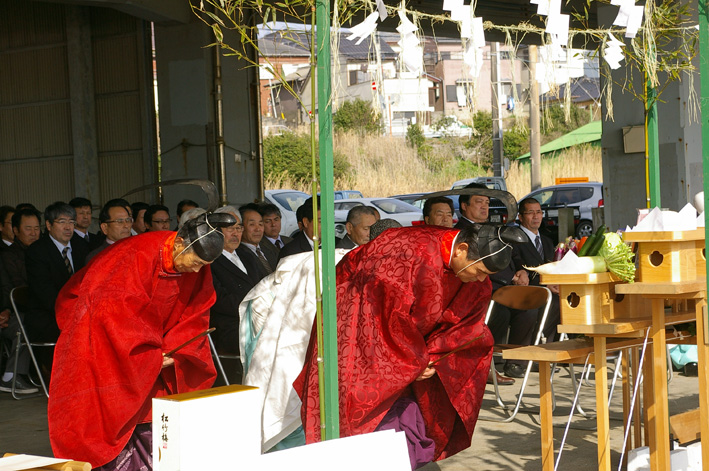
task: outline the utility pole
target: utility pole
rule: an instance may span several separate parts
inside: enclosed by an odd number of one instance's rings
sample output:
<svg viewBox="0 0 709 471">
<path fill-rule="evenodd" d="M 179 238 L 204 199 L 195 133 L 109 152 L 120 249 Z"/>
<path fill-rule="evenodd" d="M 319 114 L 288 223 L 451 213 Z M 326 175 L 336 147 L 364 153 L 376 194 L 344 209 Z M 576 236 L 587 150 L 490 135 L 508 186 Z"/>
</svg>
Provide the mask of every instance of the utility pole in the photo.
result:
<svg viewBox="0 0 709 471">
<path fill-rule="evenodd" d="M 493 141 L 493 175 L 496 176 L 504 177 L 503 156 L 503 127 L 501 105 L 499 98 L 501 94 L 499 79 L 500 71 L 498 52 L 499 45 L 496 41 L 491 44 L 491 83 L 492 91 L 491 95 L 492 115 Z"/>
<path fill-rule="evenodd" d="M 529 124 L 530 130 L 530 146 L 531 176 L 531 190 L 535 190 L 541 187 L 541 165 L 540 142 L 540 121 L 539 98 L 539 89 L 536 77 L 536 69 L 538 58 L 537 45 L 528 45 L 530 84 L 529 90 L 530 112 Z"/>
</svg>

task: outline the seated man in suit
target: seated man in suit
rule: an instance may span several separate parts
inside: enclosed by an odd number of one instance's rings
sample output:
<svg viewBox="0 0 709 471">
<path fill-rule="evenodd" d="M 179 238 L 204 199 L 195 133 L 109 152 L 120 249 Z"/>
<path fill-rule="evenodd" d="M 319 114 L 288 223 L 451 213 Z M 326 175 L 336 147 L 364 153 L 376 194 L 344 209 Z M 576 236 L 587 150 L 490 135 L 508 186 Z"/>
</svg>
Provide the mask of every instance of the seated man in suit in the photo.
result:
<svg viewBox="0 0 709 471">
<path fill-rule="evenodd" d="M 114 199 L 107 202 L 103 207 L 99 215 L 100 227 L 102 232 L 105 236 L 104 242 L 90 253 L 87 257 L 86 264 L 100 252 L 107 248 L 111 245 L 118 241 L 131 236 L 131 231 L 133 219 L 130 215 L 130 205 L 125 199 Z"/>
<path fill-rule="evenodd" d="M 346 227 L 347 234 L 335 244 L 337 248 L 351 249 L 369 242 L 370 238 L 370 228 L 377 220 L 378 213 L 376 209 L 370 206 L 360 205 L 350 209 L 347 216 Z"/>
<path fill-rule="evenodd" d="M 513 263 L 518 267 L 534 267 L 553 261 L 554 245 L 552 240 L 539 232 L 543 218 L 543 214 L 540 203 L 535 198 L 527 198 L 519 202 L 519 213 L 520 227 L 527 237 L 528 241 L 514 246 L 512 254 Z M 557 326 L 560 321 L 559 290 L 558 285 L 547 285 L 552 292 L 552 302 L 543 331 L 544 336 L 549 343 L 558 339 Z M 511 325 L 510 337 L 515 336 L 515 343 L 521 345 L 533 343 L 534 329 L 538 314 L 535 310 L 530 316 L 535 319 L 535 323 L 525 322 L 526 327 L 513 332 L 514 326 Z M 505 375 L 521 378 L 524 374 L 525 362 L 515 363 L 508 362 L 505 367 Z M 528 284 L 532 286 L 540 286 L 539 275 L 535 272 L 526 270 L 528 278 Z"/>
<path fill-rule="evenodd" d="M 80 197 L 75 197 L 68 203 L 76 210 L 76 221 L 74 229 L 75 236 L 71 239 L 74 244 L 81 242 L 86 244 L 89 253 L 101 244 L 103 238 L 102 234 L 91 234 L 89 230 L 92 220 L 92 202 L 86 198 Z"/>
<path fill-rule="evenodd" d="M 461 214 L 461 218 L 455 226 L 456 229 L 462 229 L 475 223 L 483 224 L 487 222 L 489 217 L 489 211 L 490 197 L 482 195 L 460 195 L 459 200 Z M 484 185 L 476 183 L 471 183 L 464 188 L 473 188 L 488 189 Z"/>
<path fill-rule="evenodd" d="M 137 235 L 146 231 L 144 219 L 145 212 L 149 209 L 149 204 L 142 202 L 136 202 L 131 204 L 131 209 L 130 213 L 134 220 L 131 231 L 132 235 Z"/>
<path fill-rule="evenodd" d="M 16 287 L 27 286 L 27 275 L 25 263 L 25 252 L 30 245 L 40 238 L 40 214 L 36 210 L 28 209 L 22 209 L 15 212 L 12 217 L 13 232 L 15 237 L 12 245 L 0 253 L 0 266 L 0 276 L 7 276 L 6 283 L 3 283 L 3 298 L 6 302 L 6 307 L 10 308 L 9 299 L 11 290 Z M 0 381 L 0 391 L 11 392 L 12 388 L 13 371 L 17 344 L 17 332 L 20 327 L 13 312 L 7 320 L 7 325 L 3 326 L 1 311 L 0 314 L 0 328 L 2 332 L 2 337 L 12 343 L 9 357 L 6 363 L 6 369 Z M 18 357 L 18 376 L 15 386 L 16 393 L 23 394 L 29 394 L 39 391 L 25 378 L 29 371 L 30 356 L 27 348 L 22 348 Z"/>
<path fill-rule="evenodd" d="M 259 244 L 273 270 L 276 268 L 280 251 L 293 238 L 280 234 L 282 227 L 282 216 L 280 210 L 276 205 L 269 203 L 264 203 L 259 205 L 259 212 L 262 216 L 264 228 L 264 236 Z"/>
<path fill-rule="evenodd" d="M 210 327 L 217 328 L 213 335 L 217 349 L 222 352 L 233 354 L 239 354 L 239 305 L 249 291 L 263 278 L 268 274 L 252 251 L 244 246 L 241 242 L 244 227 L 241 222 L 238 211 L 232 206 L 226 206 L 216 209 L 215 213 L 228 213 L 236 218 L 237 223 L 232 226 L 221 228 L 224 238 L 224 248 L 221 255 L 212 264 L 213 283 L 217 298 L 210 312 Z"/>
<path fill-rule="evenodd" d="M 55 202 L 46 208 L 44 215 L 47 232 L 28 248 L 25 255 L 28 285 L 31 292 L 29 311 L 26 317 L 26 326 L 30 339 L 37 341 L 55 342 L 60 334 L 55 317 L 54 308 L 58 293 L 71 276 L 83 267 L 88 252 L 87 245 L 83 243 L 72 244 L 76 213 L 73 207 L 63 202 Z"/>
<path fill-rule="evenodd" d="M 279 255 L 279 260 L 289 255 L 310 251 L 312 251 L 314 246 L 314 224 L 313 197 L 306 200 L 296 211 L 296 217 L 301 230 L 293 239 L 293 240 L 284 246 Z M 320 198 L 318 195 L 317 200 L 318 213 L 317 211 L 318 223 L 318 231 L 321 227 L 320 222 L 321 211 L 320 210 Z M 318 234 L 318 245 L 319 243 L 320 234 Z"/>
<path fill-rule="evenodd" d="M 179 224 L 183 214 L 191 209 L 199 208 L 199 204 L 194 201 L 189 199 L 186 199 L 179 201 L 176 210 L 176 218 Z M 181 227 L 178 226 L 175 230 L 177 230 Z"/>
<path fill-rule="evenodd" d="M 14 236 L 11 223 L 15 208 L 6 205 L 0 206 L 0 251 L 2 251 L 13 243 L 14 239 Z"/>
<path fill-rule="evenodd" d="M 265 254 L 260 245 L 264 235 L 264 228 L 263 219 L 259 211 L 259 206 L 253 202 L 240 207 L 239 210 L 243 226 L 243 233 L 241 237 L 241 244 L 253 253 L 266 272 L 267 275 L 273 272 L 275 267 L 270 264 Z"/>
<path fill-rule="evenodd" d="M 453 202 L 449 197 L 442 196 L 431 198 L 426 200 L 423 207 L 423 212 L 424 222 L 428 225 L 433 225 L 451 228 L 453 227 L 453 221 L 454 209 Z"/>
<path fill-rule="evenodd" d="M 147 231 L 155 232 L 156 231 L 169 231 L 171 219 L 168 208 L 163 205 L 152 205 L 144 212 L 144 223 Z"/>
</svg>

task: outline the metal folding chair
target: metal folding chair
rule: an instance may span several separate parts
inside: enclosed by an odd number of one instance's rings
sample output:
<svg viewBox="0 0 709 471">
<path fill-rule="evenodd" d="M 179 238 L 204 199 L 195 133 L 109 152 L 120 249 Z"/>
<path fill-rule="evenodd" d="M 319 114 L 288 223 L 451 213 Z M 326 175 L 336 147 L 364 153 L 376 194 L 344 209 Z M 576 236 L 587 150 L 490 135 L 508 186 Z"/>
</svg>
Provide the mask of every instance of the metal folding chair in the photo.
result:
<svg viewBox="0 0 709 471">
<path fill-rule="evenodd" d="M 219 353 L 211 337 L 211 334 L 208 334 L 208 338 L 212 354 L 216 365 L 226 385 L 230 385 L 230 383 L 225 370 L 221 361 L 221 359 L 225 359 L 234 360 L 240 361 L 240 355 L 232 354 Z"/>
<path fill-rule="evenodd" d="M 489 305 L 485 320 L 487 325 L 495 304 L 499 304 L 515 310 L 532 310 L 544 307 L 541 317 L 538 317 L 538 327 L 534 339 L 533 345 L 537 345 L 543 341 L 543 330 L 552 301 L 552 293 L 548 288 L 539 286 L 505 286 L 495 291 Z M 501 422 L 509 422 L 513 420 L 520 408 L 527 383 L 531 372 L 532 362 L 530 361 L 527 366 L 515 405 L 509 416 L 503 419 L 494 417 L 478 417 L 482 420 Z M 511 407 L 504 403 L 501 397 L 495 373 L 492 375 L 493 383 L 497 402 L 504 410 L 509 411 Z M 498 347 L 508 348 L 516 346 L 510 345 L 506 345 Z M 493 361 L 490 368 L 495 368 Z"/>
<path fill-rule="evenodd" d="M 16 382 L 18 375 L 17 368 L 20 351 L 23 346 L 27 348 L 39 380 L 45 395 L 49 397 L 48 391 L 42 373 L 40 369 L 33 350 L 34 347 L 54 347 L 56 343 L 42 342 L 33 342 L 28 338 L 23 321 L 23 309 L 27 306 L 30 295 L 30 291 L 28 287 L 17 287 L 11 290 L 10 297 L 12 307 L 17 320 L 19 329 L 16 334 L 18 338 L 15 354 L 15 359 L 13 367 L 13 376 L 11 392 L 13 397 L 18 400 L 41 395 L 41 393 L 26 395 L 16 395 Z"/>
</svg>

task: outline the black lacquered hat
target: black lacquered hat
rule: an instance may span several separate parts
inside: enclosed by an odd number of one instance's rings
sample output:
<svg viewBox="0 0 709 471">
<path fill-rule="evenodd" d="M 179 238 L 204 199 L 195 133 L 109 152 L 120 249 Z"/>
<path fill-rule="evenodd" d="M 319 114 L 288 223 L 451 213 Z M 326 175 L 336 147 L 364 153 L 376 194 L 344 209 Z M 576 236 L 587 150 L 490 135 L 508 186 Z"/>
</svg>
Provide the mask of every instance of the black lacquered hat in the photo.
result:
<svg viewBox="0 0 709 471">
<path fill-rule="evenodd" d="M 481 224 L 478 234 L 478 247 L 480 259 L 488 270 L 494 273 L 502 270 L 508 266 L 511 260 L 512 244 L 525 242 L 526 238 L 523 231 L 519 227 L 487 224 Z"/>
<path fill-rule="evenodd" d="M 190 242 L 187 248 L 192 247 L 197 255 L 204 261 L 211 262 L 215 260 L 222 252 L 224 245 L 224 237 L 219 228 L 228 227 L 237 224 L 236 218 L 232 215 L 228 213 L 217 213 L 207 214 L 205 213 L 186 221 L 181 231 L 186 231 L 188 237 Z"/>
</svg>

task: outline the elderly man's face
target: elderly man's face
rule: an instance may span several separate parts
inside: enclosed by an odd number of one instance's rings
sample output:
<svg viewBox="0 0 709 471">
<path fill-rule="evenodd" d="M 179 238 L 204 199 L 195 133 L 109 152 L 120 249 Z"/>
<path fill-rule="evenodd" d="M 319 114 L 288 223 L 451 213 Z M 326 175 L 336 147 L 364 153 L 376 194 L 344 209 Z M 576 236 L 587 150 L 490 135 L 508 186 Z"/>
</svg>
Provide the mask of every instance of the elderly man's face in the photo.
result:
<svg viewBox="0 0 709 471">
<path fill-rule="evenodd" d="M 274 213 L 263 216 L 264 234 L 268 237 L 272 239 L 278 238 L 281 230 L 281 217 L 278 213 Z"/>
<path fill-rule="evenodd" d="M 243 215 L 243 219 L 244 231 L 242 237 L 243 242 L 254 245 L 258 245 L 263 237 L 264 233 L 264 226 L 262 216 L 256 211 L 248 210 Z"/>
<path fill-rule="evenodd" d="M 363 214 L 355 221 L 356 225 L 347 221 L 346 228 L 348 235 L 352 241 L 358 245 L 363 245 L 370 241 L 370 228 L 377 220 L 374 215 Z"/>
<path fill-rule="evenodd" d="M 244 227 L 241 223 L 240 217 L 237 214 L 231 213 L 234 216 L 237 222 L 235 225 L 227 227 L 221 229 L 224 236 L 224 250 L 230 253 L 234 252 L 240 244 Z"/>
<path fill-rule="evenodd" d="M 536 234 L 538 231 L 541 225 L 543 217 L 543 212 L 539 203 L 533 203 L 529 204 L 526 204 L 523 211 L 519 213 L 520 223 L 521 225 Z"/>
<path fill-rule="evenodd" d="M 40 224 L 39 219 L 35 216 L 22 216 L 20 223 L 19 228 L 13 228 L 14 236 L 27 247 L 40 238 Z"/>
<path fill-rule="evenodd" d="M 465 217 L 470 220 L 477 223 L 483 223 L 487 222 L 489 213 L 489 198 L 486 196 L 472 195 L 468 203 L 461 205 L 461 209 Z"/>
<path fill-rule="evenodd" d="M 446 227 L 451 228 L 453 227 L 453 213 L 449 205 L 445 203 L 436 203 L 431 206 L 430 214 L 424 218 L 426 223 L 426 224 Z"/>
<path fill-rule="evenodd" d="M 190 250 L 184 251 L 187 246 L 182 238 L 176 236 L 173 249 L 173 259 L 175 270 L 182 273 L 189 272 L 198 272 L 202 267 L 211 263 L 204 260 L 199 257 L 194 250 Z"/>
<path fill-rule="evenodd" d="M 131 234 L 132 219 L 130 216 L 128 211 L 123 207 L 112 207 L 108 209 L 109 220 L 101 224 L 101 231 L 105 234 L 107 239 L 114 242 L 129 237 Z"/>
</svg>

